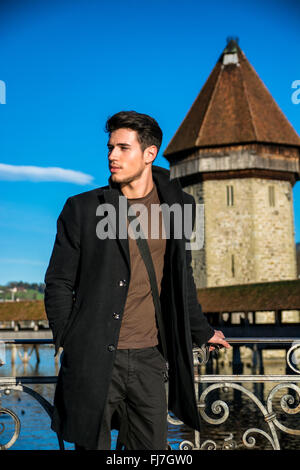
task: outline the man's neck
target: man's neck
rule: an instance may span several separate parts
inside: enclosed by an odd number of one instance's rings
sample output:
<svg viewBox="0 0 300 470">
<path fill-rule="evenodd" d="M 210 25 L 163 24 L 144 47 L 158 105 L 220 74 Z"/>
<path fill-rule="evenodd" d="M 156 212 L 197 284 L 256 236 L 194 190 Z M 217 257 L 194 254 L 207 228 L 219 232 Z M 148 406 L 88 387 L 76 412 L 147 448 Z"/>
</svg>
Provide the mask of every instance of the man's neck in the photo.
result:
<svg viewBox="0 0 300 470">
<path fill-rule="evenodd" d="M 150 177 L 145 180 L 137 180 L 127 184 L 122 185 L 121 183 L 120 187 L 121 191 L 124 195 L 126 197 L 129 199 L 136 199 L 141 198 L 145 196 L 153 189 L 154 183 L 153 179 L 151 174 L 151 177 Z"/>
</svg>

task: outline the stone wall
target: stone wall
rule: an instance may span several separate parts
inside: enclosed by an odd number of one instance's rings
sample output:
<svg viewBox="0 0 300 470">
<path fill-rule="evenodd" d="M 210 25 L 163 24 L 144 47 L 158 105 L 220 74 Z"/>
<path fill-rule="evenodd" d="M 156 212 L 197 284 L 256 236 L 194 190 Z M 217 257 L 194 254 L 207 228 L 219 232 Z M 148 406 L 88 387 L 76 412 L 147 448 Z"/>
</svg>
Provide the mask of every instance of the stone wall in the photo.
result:
<svg viewBox="0 0 300 470">
<path fill-rule="evenodd" d="M 193 272 L 195 283 L 197 287 L 207 287 L 206 262 L 206 257 L 205 253 L 206 247 L 206 235 L 204 238 L 203 248 L 200 250 L 192 250 L 192 264 Z M 199 183 L 192 186 L 185 187 L 184 191 L 190 194 L 194 197 L 196 204 L 204 204 L 204 199 L 203 184 Z M 194 226 L 194 231 L 196 228 Z"/>
<path fill-rule="evenodd" d="M 257 282 L 271 281 L 293 279 L 297 279 L 296 253 L 295 249 L 294 228 L 292 189 L 290 183 L 286 181 L 270 181 L 253 179 L 253 212 L 254 248 L 256 279 Z M 270 207 L 268 197 L 268 190 L 270 186 L 274 186 L 274 197 L 275 195 L 274 207 Z"/>
<path fill-rule="evenodd" d="M 208 287 L 292 279 L 296 279 L 297 275 L 294 230 L 292 193 L 291 184 L 287 181 L 272 180 L 259 178 L 236 178 L 224 180 L 209 180 L 183 188 L 195 197 L 196 203 L 204 202 L 205 212 L 205 241 L 203 250 L 192 252 L 194 275 L 197 287 Z M 233 205 L 228 205 L 227 196 L 227 186 L 233 187 Z M 274 206 L 270 205 L 270 197 L 274 199 Z M 271 185 L 274 188 L 270 196 L 269 189 Z"/>
<path fill-rule="evenodd" d="M 297 277 L 300 278 L 300 244 L 299 241 L 296 245 L 296 252 L 297 268 Z"/>
</svg>

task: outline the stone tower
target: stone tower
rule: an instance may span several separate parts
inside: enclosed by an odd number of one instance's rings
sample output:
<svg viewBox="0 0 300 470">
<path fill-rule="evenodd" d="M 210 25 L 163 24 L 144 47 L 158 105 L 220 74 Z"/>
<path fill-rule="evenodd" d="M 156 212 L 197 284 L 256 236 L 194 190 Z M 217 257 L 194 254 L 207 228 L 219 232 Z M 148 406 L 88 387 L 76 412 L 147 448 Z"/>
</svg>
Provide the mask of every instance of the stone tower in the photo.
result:
<svg viewBox="0 0 300 470">
<path fill-rule="evenodd" d="M 192 252 L 194 276 L 197 288 L 292 279 L 296 279 L 297 275 L 294 229 L 292 187 L 299 177 L 300 138 L 286 118 L 234 39 L 230 40 L 185 118 L 163 154 L 170 163 L 171 178 L 178 177 L 185 191 L 193 195 L 197 203 L 204 203 L 205 219 L 205 237 L 204 246 L 201 250 Z"/>
</svg>

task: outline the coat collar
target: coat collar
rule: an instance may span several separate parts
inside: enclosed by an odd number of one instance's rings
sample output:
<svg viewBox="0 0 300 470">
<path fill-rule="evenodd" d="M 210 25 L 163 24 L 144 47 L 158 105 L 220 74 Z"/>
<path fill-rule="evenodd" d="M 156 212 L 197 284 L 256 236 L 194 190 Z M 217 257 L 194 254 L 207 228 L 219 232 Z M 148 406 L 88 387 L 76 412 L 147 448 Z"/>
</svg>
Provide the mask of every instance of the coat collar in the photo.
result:
<svg viewBox="0 0 300 470">
<path fill-rule="evenodd" d="M 119 201 L 120 195 L 124 197 L 120 189 L 119 184 L 113 182 L 110 176 L 109 181 L 109 185 L 105 187 L 99 195 L 99 199 L 102 196 L 107 204 L 111 204 L 114 206 L 116 213 L 116 237 L 122 249 L 129 267 L 130 267 L 130 259 L 128 238 L 119 238 L 119 229 L 120 223 L 126 223 L 128 207 L 127 199 L 125 204 L 120 205 Z M 182 190 L 178 177 L 170 181 L 170 171 L 158 166 L 152 165 L 152 174 L 161 203 L 166 203 L 170 206 L 175 203 L 183 203 Z"/>
</svg>

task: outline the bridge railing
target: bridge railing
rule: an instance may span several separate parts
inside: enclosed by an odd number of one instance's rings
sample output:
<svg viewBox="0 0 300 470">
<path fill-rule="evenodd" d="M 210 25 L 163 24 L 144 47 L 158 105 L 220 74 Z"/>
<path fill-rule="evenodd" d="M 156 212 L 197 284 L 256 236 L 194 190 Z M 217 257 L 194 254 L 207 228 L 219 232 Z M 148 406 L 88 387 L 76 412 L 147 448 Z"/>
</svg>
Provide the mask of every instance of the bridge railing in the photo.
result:
<svg viewBox="0 0 300 470">
<path fill-rule="evenodd" d="M 300 338 L 225 338 L 234 348 L 238 348 L 243 345 L 251 348 L 254 346 L 255 353 L 265 346 L 286 349 L 286 368 L 292 373 L 279 375 L 253 374 L 209 374 L 203 373 L 204 362 L 203 351 L 199 348 L 194 348 L 193 352 L 195 372 L 195 389 L 201 422 L 215 426 L 219 426 L 226 422 L 230 415 L 230 406 L 227 402 L 231 400 L 233 391 L 233 400 L 240 400 L 242 395 L 249 400 L 259 415 L 263 417 L 265 428 L 251 427 L 244 432 L 240 443 L 234 439 L 235 432 L 228 432 L 221 445 L 214 439 L 203 439 L 198 431 L 194 431 L 194 442 L 185 440 L 179 444 L 179 449 L 186 450 L 217 450 L 244 449 L 254 448 L 256 444 L 256 436 L 262 436 L 272 449 L 281 450 L 280 439 L 282 433 L 300 437 L 300 386 Z M 39 402 L 51 420 L 53 405 L 28 385 L 43 384 L 55 384 L 58 376 L 22 376 L 0 377 L 0 399 L 6 397 L 13 391 L 18 391 L 26 393 Z M 19 437 L 21 424 L 20 419 L 13 410 L 3 407 L 0 401 L 0 435 L 6 426 L 1 422 L 1 415 L 8 415 L 14 420 L 14 433 L 9 441 L 0 445 L 0 450 L 9 449 Z M 52 339 L 12 339 L 0 341 L 0 344 L 32 344 L 53 344 Z M 296 427 L 289 427 L 275 411 L 274 400 L 277 395 L 285 390 L 290 390 L 280 398 L 281 413 L 291 418 Z M 267 397 L 260 393 L 255 393 L 249 389 L 249 384 L 270 384 Z M 180 426 L 184 424 L 171 414 L 168 414 L 168 422 L 176 426 Z M 64 444 L 61 438 L 57 436 L 59 449 L 64 450 Z M 218 393 L 218 399 L 210 398 Z M 236 421 L 239 425 L 239 416 L 235 416 Z"/>
</svg>

